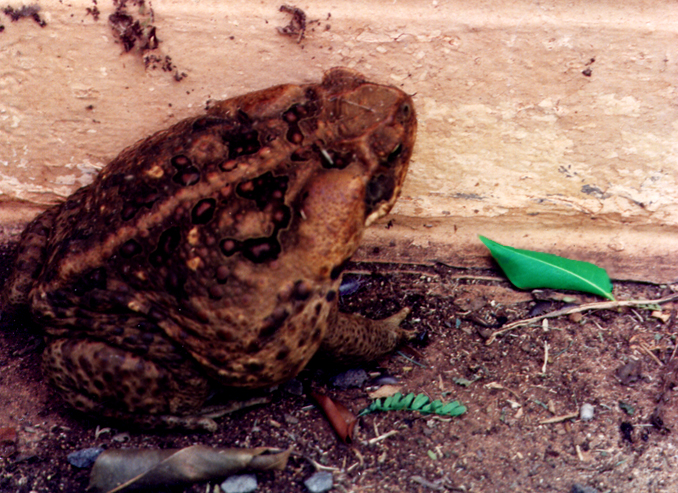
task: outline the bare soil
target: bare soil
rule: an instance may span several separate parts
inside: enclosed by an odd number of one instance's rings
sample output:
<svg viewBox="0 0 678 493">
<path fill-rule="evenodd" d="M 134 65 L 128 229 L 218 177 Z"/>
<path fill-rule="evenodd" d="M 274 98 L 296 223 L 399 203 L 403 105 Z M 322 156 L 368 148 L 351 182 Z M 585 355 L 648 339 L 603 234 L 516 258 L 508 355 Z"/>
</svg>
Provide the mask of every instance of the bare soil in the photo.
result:
<svg viewBox="0 0 678 493">
<path fill-rule="evenodd" d="M 379 319 L 407 305 L 413 309 L 405 324 L 421 335 L 399 353 L 364 368 L 373 376 L 387 374 L 398 378 L 403 392 L 426 393 L 431 399 L 460 400 L 469 410 L 459 418 L 439 417 L 404 411 L 369 414 L 360 419 L 356 437 L 351 447 L 339 441 L 319 409 L 308 396 L 310 390 L 322 391 L 357 413 L 369 404 L 368 387 L 339 389 L 328 383 L 337 370 L 307 369 L 297 378 L 305 393 L 296 396 L 289 386 L 271 393 L 272 403 L 219 418 L 217 433 L 140 431 L 73 412 L 42 379 L 40 367 L 42 337 L 24 321 L 3 316 L 0 349 L 0 492 L 85 491 L 90 469 L 78 469 L 67 463 L 67 453 L 90 447 L 176 448 L 196 444 L 218 447 L 271 446 L 298 451 L 283 472 L 257 473 L 259 492 L 307 492 L 303 483 L 315 470 L 308 458 L 333 469 L 334 491 L 357 492 L 451 491 L 470 492 L 569 492 L 575 483 L 604 492 L 678 492 L 675 425 L 677 414 L 670 394 L 674 384 L 673 354 L 676 344 L 676 303 L 663 304 L 661 314 L 644 308 L 620 308 L 558 318 L 512 330 L 487 346 L 488 337 L 506 323 L 560 308 L 573 300 L 555 301 L 556 293 L 528 293 L 514 290 L 497 271 L 468 271 L 438 265 L 422 266 L 371 264 L 352 264 L 345 277 L 357 282 L 358 291 L 342 297 L 342 309 Z M 671 294 L 671 287 L 617 282 L 614 293 L 617 299 L 659 298 Z M 575 417 L 552 423 L 545 420 L 578 412 L 585 402 L 594 406 L 594 418 L 588 422 Z M 567 294 L 577 302 L 601 301 L 585 295 Z M 205 483 L 174 491 L 206 492 Z M 393 430 L 398 433 L 371 444 L 367 441 Z"/>
</svg>

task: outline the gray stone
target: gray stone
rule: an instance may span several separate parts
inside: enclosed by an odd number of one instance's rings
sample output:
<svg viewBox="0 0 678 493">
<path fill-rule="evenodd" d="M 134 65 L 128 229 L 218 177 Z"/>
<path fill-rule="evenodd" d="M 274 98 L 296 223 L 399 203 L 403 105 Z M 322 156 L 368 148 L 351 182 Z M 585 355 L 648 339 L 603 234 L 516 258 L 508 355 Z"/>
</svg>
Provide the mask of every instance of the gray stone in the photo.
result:
<svg viewBox="0 0 678 493">
<path fill-rule="evenodd" d="M 346 389 L 350 387 L 362 387 L 368 379 L 367 373 L 362 369 L 352 369 L 339 374 L 331 378 L 331 384 L 336 387 L 343 389 Z"/>
<path fill-rule="evenodd" d="M 580 409 L 580 419 L 583 421 L 588 421 L 593 419 L 594 415 L 594 406 L 590 404 L 586 403 L 588 404 L 583 404 Z"/>
<path fill-rule="evenodd" d="M 68 454 L 67 459 L 70 464 L 75 467 L 80 468 L 84 468 L 91 467 L 94 463 L 99 455 L 104 451 L 102 448 L 88 448 L 86 449 L 82 449 Z"/>
<path fill-rule="evenodd" d="M 572 487 L 572 493 L 599 493 L 598 490 L 592 487 L 588 486 L 584 486 L 577 483 L 574 483 Z"/>
<path fill-rule="evenodd" d="M 328 491 L 332 488 L 333 484 L 333 477 L 331 472 L 325 471 L 319 471 L 314 474 L 310 477 L 304 481 L 304 483 L 308 490 L 312 493 L 322 493 Z"/>
<path fill-rule="evenodd" d="M 237 475 L 235 476 L 231 476 L 224 481 L 220 486 L 224 493 L 249 493 L 254 492 L 257 488 L 257 480 L 255 475 Z"/>
</svg>

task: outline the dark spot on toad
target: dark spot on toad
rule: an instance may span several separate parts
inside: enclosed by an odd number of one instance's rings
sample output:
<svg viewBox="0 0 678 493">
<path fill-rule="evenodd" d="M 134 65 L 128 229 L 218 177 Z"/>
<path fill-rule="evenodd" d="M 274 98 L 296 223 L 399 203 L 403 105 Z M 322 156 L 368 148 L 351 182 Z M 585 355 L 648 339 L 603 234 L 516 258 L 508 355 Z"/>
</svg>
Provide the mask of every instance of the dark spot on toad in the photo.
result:
<svg viewBox="0 0 678 493">
<path fill-rule="evenodd" d="M 177 169 L 181 169 L 191 165 L 192 163 L 190 159 L 187 156 L 183 155 L 178 155 L 171 158 L 171 165 Z"/>
<path fill-rule="evenodd" d="M 183 186 L 190 186 L 196 184 L 200 179 L 200 173 L 198 169 L 194 166 L 190 166 L 186 168 L 181 170 L 173 176 L 173 181 Z"/>
<path fill-rule="evenodd" d="M 290 348 L 286 346 L 282 346 L 278 351 L 276 355 L 276 360 L 280 361 L 286 359 L 290 353 Z"/>
<path fill-rule="evenodd" d="M 104 267 L 99 267 L 101 268 L 94 269 L 83 275 L 73 286 L 73 292 L 77 295 L 82 295 L 96 289 L 106 289 L 107 281 L 107 273 Z"/>
<path fill-rule="evenodd" d="M 286 192 L 289 178 L 286 176 L 275 177 L 270 171 L 249 181 L 243 182 L 237 186 L 236 191 L 241 197 L 254 200 L 259 208 L 262 209 L 271 203 L 282 203 Z"/>
<path fill-rule="evenodd" d="M 140 207 L 134 204 L 126 204 L 123 208 L 121 214 L 122 219 L 125 221 L 132 219 L 137 213 L 140 209 Z"/>
<path fill-rule="evenodd" d="M 217 268 L 215 273 L 215 277 L 218 283 L 222 284 L 226 282 L 229 276 L 230 272 L 228 267 L 224 265 L 222 265 Z"/>
<path fill-rule="evenodd" d="M 259 139 L 259 133 L 255 130 L 249 130 L 240 133 L 223 135 L 222 137 L 224 141 L 228 146 L 229 152 L 229 161 L 241 156 L 254 154 L 260 150 L 261 146 Z"/>
<path fill-rule="evenodd" d="M 185 284 L 187 279 L 183 273 L 178 272 L 175 270 L 170 270 L 167 274 L 164 285 L 167 292 L 173 296 L 178 300 L 187 299 L 188 296 L 185 290 Z"/>
<path fill-rule="evenodd" d="M 253 373 L 257 373 L 261 372 L 264 368 L 263 364 L 259 362 L 248 362 L 250 363 L 245 363 L 244 367 L 248 372 Z"/>
<path fill-rule="evenodd" d="M 295 282 L 292 292 L 292 297 L 299 301 L 304 301 L 309 298 L 311 292 L 311 288 L 308 283 L 307 283 L 302 280 L 299 280 Z"/>
<path fill-rule="evenodd" d="M 225 239 L 220 242 L 220 248 L 223 254 L 228 257 L 236 253 L 241 249 L 242 245 L 240 241 L 233 239 Z"/>
<path fill-rule="evenodd" d="M 133 257 L 141 253 L 142 249 L 141 245 L 134 239 L 130 239 L 121 246 L 120 251 L 122 257 L 128 259 Z"/>
<path fill-rule="evenodd" d="M 213 218 L 216 207 L 216 200 L 212 198 L 207 198 L 199 201 L 193 208 L 191 216 L 193 224 L 200 225 L 206 224 Z"/>
<path fill-rule="evenodd" d="M 258 238 L 245 240 L 243 243 L 242 253 L 245 258 L 255 263 L 262 263 L 268 261 L 277 259 L 281 251 L 281 246 L 275 237 L 267 237 L 265 238 Z"/>
<path fill-rule="evenodd" d="M 212 299 L 217 300 L 222 298 L 224 293 L 223 294 L 223 290 L 222 286 L 214 285 L 209 287 L 209 297 Z"/>
<path fill-rule="evenodd" d="M 275 210 L 272 214 L 272 219 L 275 224 L 276 229 L 282 229 L 286 228 L 289 224 L 291 217 L 291 212 L 289 206 L 283 206 L 279 209 Z"/>
<path fill-rule="evenodd" d="M 178 226 L 173 226 L 162 232 L 156 249 L 151 254 L 149 260 L 153 266 L 157 267 L 167 262 L 172 253 L 178 248 L 181 240 L 181 234 Z"/>
<path fill-rule="evenodd" d="M 262 339 L 267 339 L 274 335 L 282 326 L 288 317 L 289 316 L 289 312 L 283 308 L 279 307 L 274 309 L 272 313 L 265 318 L 264 318 L 262 326 L 259 332 L 259 337 Z"/>
</svg>

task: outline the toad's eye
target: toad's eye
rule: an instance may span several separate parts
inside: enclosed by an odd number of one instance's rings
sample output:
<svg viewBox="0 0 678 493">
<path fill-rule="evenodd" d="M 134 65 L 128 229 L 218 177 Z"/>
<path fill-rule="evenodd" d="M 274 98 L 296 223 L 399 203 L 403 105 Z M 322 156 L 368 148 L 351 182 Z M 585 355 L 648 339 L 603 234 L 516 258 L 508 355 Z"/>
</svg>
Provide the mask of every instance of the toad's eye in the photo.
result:
<svg viewBox="0 0 678 493">
<path fill-rule="evenodd" d="M 404 121 L 409 120 L 412 115 L 412 108 L 410 104 L 409 103 L 405 103 L 400 106 L 400 107 L 398 111 L 398 118 L 400 121 Z"/>
</svg>

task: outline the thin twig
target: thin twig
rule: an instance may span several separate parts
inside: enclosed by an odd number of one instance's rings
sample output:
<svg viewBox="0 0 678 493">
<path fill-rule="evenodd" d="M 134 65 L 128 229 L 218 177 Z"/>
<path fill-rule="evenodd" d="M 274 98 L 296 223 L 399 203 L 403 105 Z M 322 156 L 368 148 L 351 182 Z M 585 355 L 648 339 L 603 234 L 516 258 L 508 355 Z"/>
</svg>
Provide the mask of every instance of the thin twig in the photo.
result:
<svg viewBox="0 0 678 493">
<path fill-rule="evenodd" d="M 656 363 L 661 366 L 665 366 L 664 365 L 652 351 L 649 346 L 645 343 L 641 341 L 637 344 L 640 349 L 642 353 L 643 352 L 656 362 Z"/>
<path fill-rule="evenodd" d="M 300 452 L 292 451 L 291 455 L 297 456 L 306 460 L 314 467 L 316 471 L 338 471 L 341 469 L 337 467 L 325 466 L 317 462 L 308 456 Z"/>
<path fill-rule="evenodd" d="M 573 413 L 567 414 L 565 415 L 557 416 L 540 421 L 539 424 L 550 424 L 557 423 L 577 418 L 579 416 L 579 412 L 575 412 Z"/>
<path fill-rule="evenodd" d="M 412 358 L 411 358 L 400 351 L 395 351 L 397 352 L 395 353 L 404 358 L 408 361 L 423 368 L 428 368 L 428 366 L 418 362 Z"/>
<path fill-rule="evenodd" d="M 603 310 L 631 306 L 640 306 L 666 303 L 678 299 L 678 294 L 673 294 L 662 298 L 651 300 L 634 300 L 614 301 L 589 303 L 573 307 L 564 308 L 538 316 L 513 322 L 504 326 L 501 330 L 494 332 L 487 340 L 486 345 L 491 345 L 497 337 L 518 327 L 532 324 L 546 318 L 554 318 L 575 313 L 579 313 L 591 310 Z"/>
<path fill-rule="evenodd" d="M 398 431 L 396 430 L 392 430 L 390 431 L 385 433 L 381 435 L 368 440 L 367 443 L 371 445 L 390 437 L 398 433 Z"/>
</svg>

